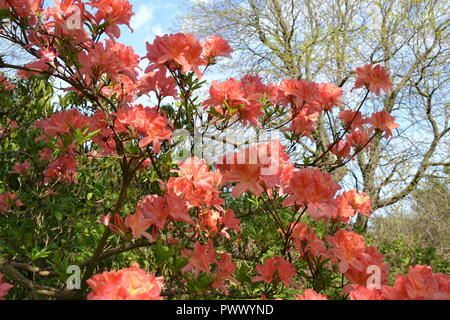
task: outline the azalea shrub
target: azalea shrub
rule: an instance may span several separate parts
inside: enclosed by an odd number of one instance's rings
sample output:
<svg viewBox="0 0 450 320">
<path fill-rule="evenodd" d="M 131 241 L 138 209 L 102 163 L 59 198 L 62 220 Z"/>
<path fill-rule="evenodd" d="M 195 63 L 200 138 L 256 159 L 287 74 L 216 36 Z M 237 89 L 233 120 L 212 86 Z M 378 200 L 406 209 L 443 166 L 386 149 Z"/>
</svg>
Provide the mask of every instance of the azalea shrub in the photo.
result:
<svg viewBox="0 0 450 320">
<path fill-rule="evenodd" d="M 0 87 L 3 104 L 0 122 L 0 154 L 2 161 L 0 192 L 0 298 L 111 299 L 318 299 L 450 299 L 450 277 L 425 265 L 410 266 L 407 274 L 392 274 L 383 254 L 376 248 L 367 244 L 354 223 L 358 215 L 372 216 L 371 198 L 363 192 L 344 189 L 332 174 L 369 150 L 374 138 L 392 139 L 398 126 L 393 116 L 384 110 L 374 110 L 368 100 L 390 92 L 392 85 L 388 71 L 383 66 L 367 64 L 356 68 L 353 87 L 346 90 L 332 83 L 318 83 L 301 79 L 281 79 L 273 83 L 253 74 L 209 83 L 203 78 L 220 59 L 231 59 L 233 50 L 226 40 L 214 35 L 202 41 L 189 34 L 166 34 L 146 43 L 146 55 L 140 58 L 131 47 L 119 42 L 121 27 L 131 28 L 132 6 L 125 0 L 64 0 L 45 4 L 40 0 L 0 0 L 0 32 L 2 37 L 33 57 L 31 62 L 19 65 L 0 60 L 0 68 L 17 73 L 0 76 Z M 323 132 L 329 135 L 331 144 L 317 145 L 315 137 Z M 205 151 L 212 142 L 222 142 L 222 152 Z M 229 130 L 241 137 L 240 142 L 229 141 Z M 308 150 L 321 150 L 321 156 L 313 157 Z M 19 92 L 28 86 L 33 93 Z M 358 102 L 345 102 L 350 95 Z M 21 104 L 20 97 L 31 97 Z"/>
</svg>

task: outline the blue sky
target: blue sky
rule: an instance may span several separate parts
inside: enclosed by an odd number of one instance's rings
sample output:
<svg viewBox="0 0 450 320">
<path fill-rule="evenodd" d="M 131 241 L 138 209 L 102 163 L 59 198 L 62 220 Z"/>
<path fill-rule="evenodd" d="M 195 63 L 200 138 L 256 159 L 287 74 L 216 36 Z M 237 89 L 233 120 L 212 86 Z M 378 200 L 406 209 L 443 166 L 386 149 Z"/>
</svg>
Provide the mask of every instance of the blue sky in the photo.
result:
<svg viewBox="0 0 450 320">
<path fill-rule="evenodd" d="M 133 34 L 127 27 L 121 27 L 121 36 L 118 41 L 127 45 L 132 46 L 136 53 L 142 56 L 146 54 L 145 43 L 147 41 L 151 43 L 156 35 L 162 35 L 166 33 L 174 32 L 173 27 L 177 14 L 182 13 L 182 9 L 181 7 L 182 1 L 178 0 L 128 0 L 133 6 L 134 15 L 131 20 L 131 26 L 134 30 Z"/>
</svg>

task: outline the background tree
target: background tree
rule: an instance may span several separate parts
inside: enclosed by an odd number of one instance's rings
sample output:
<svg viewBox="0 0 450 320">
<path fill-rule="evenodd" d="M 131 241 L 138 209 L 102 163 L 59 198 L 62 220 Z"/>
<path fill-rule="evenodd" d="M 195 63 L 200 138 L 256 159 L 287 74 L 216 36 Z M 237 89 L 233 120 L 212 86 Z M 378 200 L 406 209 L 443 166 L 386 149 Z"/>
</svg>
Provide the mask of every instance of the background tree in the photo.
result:
<svg viewBox="0 0 450 320">
<path fill-rule="evenodd" d="M 390 265 L 402 272 L 408 271 L 408 264 L 432 264 L 436 270 L 447 273 L 450 269 L 450 236 L 448 232 L 450 225 L 450 195 L 449 180 L 448 176 L 441 179 L 433 177 L 426 179 L 424 185 L 412 192 L 412 198 L 411 205 L 406 207 L 394 205 L 392 214 L 388 216 L 378 216 L 373 219 L 368 234 L 374 244 L 387 254 Z"/>
<path fill-rule="evenodd" d="M 383 100 L 373 101 L 374 108 L 382 106 L 384 110 L 391 112 L 401 124 L 394 139 L 383 141 L 380 136 L 372 140 L 372 150 L 358 154 L 357 165 L 337 170 L 330 165 L 336 160 L 330 153 L 319 161 L 323 170 L 333 171 L 333 175 L 349 187 L 364 191 L 372 197 L 374 210 L 394 204 L 410 195 L 424 176 L 437 172 L 448 166 L 449 126 L 448 120 L 449 106 L 448 96 L 449 72 L 447 67 L 449 60 L 449 8 L 444 2 L 427 0 L 383 0 L 379 1 L 353 0 L 314 1 L 308 0 L 222 0 L 200 1 L 191 0 L 184 4 L 189 5 L 181 21 L 184 32 L 190 32 L 202 37 L 216 33 L 229 40 L 235 51 L 234 64 L 224 65 L 238 74 L 257 72 L 269 78 L 287 77 L 318 81 L 330 81 L 342 87 L 351 88 L 352 84 L 347 81 L 357 65 L 368 63 L 384 65 L 390 71 L 394 85 L 393 90 Z M 317 158 L 330 143 L 332 129 L 340 125 L 322 117 L 318 121 L 318 132 L 313 136 L 317 147 L 313 149 L 308 141 L 298 141 L 298 148 L 291 148 L 294 155 Z M 367 220 L 363 215 L 358 218 L 359 226 L 366 228 Z M 346 97 L 347 104 L 352 104 L 355 97 L 351 94 Z"/>
</svg>

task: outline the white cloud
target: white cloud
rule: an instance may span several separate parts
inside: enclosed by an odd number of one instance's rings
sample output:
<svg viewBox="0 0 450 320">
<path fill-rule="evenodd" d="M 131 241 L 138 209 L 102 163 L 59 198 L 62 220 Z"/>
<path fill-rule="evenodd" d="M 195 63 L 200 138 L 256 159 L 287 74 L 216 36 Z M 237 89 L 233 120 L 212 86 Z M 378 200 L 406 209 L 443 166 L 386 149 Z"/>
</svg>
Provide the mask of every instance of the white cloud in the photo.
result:
<svg viewBox="0 0 450 320">
<path fill-rule="evenodd" d="M 145 42 L 149 42 L 150 44 L 154 41 L 156 36 L 161 36 L 167 33 L 163 27 L 159 24 L 155 24 L 157 25 L 152 26 L 148 35 L 144 40 Z"/>
<path fill-rule="evenodd" d="M 131 27 L 136 31 L 139 29 L 143 26 L 149 23 L 149 22 L 153 17 L 153 7 L 149 4 L 142 4 L 137 8 L 136 13 L 132 18 L 131 21 Z"/>
<path fill-rule="evenodd" d="M 152 33 L 156 36 L 162 36 L 164 33 L 163 27 L 159 24 L 155 25 L 152 29 Z"/>
</svg>

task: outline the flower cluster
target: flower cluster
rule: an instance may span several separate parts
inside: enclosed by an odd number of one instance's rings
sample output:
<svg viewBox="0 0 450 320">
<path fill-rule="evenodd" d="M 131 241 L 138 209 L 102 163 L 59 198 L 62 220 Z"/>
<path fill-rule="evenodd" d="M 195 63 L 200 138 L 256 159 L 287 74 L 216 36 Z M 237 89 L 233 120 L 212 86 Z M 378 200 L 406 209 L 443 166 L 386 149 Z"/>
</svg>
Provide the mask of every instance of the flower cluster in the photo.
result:
<svg viewBox="0 0 450 320">
<path fill-rule="evenodd" d="M 33 167 L 28 161 L 23 161 L 25 162 L 17 162 L 13 165 L 13 169 L 15 169 L 8 172 L 10 173 L 15 173 L 21 175 L 26 175 L 30 173 L 32 171 Z"/>
<path fill-rule="evenodd" d="M 356 80 L 354 88 L 360 88 L 364 86 L 369 90 L 377 95 L 380 95 L 380 90 L 386 91 L 386 93 L 390 92 L 392 86 L 392 82 L 390 81 L 389 76 L 386 72 L 384 66 L 367 64 L 361 68 L 360 67 L 356 68 Z"/>
<path fill-rule="evenodd" d="M 210 97 L 202 103 L 206 108 L 211 110 L 225 118 L 232 118 L 236 117 L 244 123 L 249 123 L 255 126 L 260 126 L 258 118 L 263 116 L 262 108 L 263 104 L 262 100 L 270 89 L 262 83 L 260 76 L 249 76 L 247 75 L 239 81 L 233 78 L 221 82 L 217 81 L 213 81 L 209 90 Z"/>
<path fill-rule="evenodd" d="M 80 52 L 78 56 L 79 61 L 82 66 L 79 72 L 83 75 L 88 75 L 95 79 L 99 79 L 103 74 L 107 74 L 114 82 L 122 82 L 121 76 L 122 74 L 136 82 L 138 73 L 136 69 L 137 69 L 139 61 L 139 56 L 135 54 L 133 48 L 108 39 L 104 43 L 95 43 L 87 52 L 85 51 Z"/>
<path fill-rule="evenodd" d="M 76 159 L 68 154 L 59 156 L 55 161 L 50 163 L 47 167 L 45 171 L 45 176 L 44 183 L 59 181 L 63 181 L 69 183 L 76 183 L 76 178 L 78 165 Z"/>
<path fill-rule="evenodd" d="M 233 210 L 224 210 L 221 206 L 223 201 L 219 196 L 218 188 L 223 180 L 220 171 L 214 172 L 209 171 L 209 167 L 204 160 L 193 157 L 187 159 L 183 162 L 179 162 L 179 170 L 172 171 L 179 176 L 169 178 L 167 182 L 162 184 L 165 194 L 161 195 L 152 194 L 147 196 L 138 203 L 135 214 L 127 217 L 128 225 L 133 231 L 136 238 L 142 235 L 150 239 L 149 233 L 144 233 L 150 226 L 154 226 L 158 230 L 163 229 L 168 221 L 181 221 L 195 226 L 194 215 L 202 229 L 209 232 L 211 235 L 219 233 L 225 237 L 229 238 L 228 230 L 240 231 L 239 224 L 239 219 L 235 218 Z M 196 209 L 197 214 L 193 215 L 189 215 L 189 209 Z"/>
<path fill-rule="evenodd" d="M 160 296 L 164 280 L 162 277 L 156 277 L 155 275 L 146 273 L 144 270 L 140 269 L 137 263 L 133 263 L 131 267 L 115 271 L 104 272 L 96 275 L 86 281 L 92 290 L 88 296 L 88 300 L 159 300 L 164 299 Z"/>
<path fill-rule="evenodd" d="M 236 267 L 236 263 L 232 261 L 232 256 L 228 253 L 223 253 L 220 260 L 217 260 L 217 253 L 214 248 L 212 241 L 208 239 L 208 245 L 202 245 L 198 240 L 195 244 L 193 252 L 191 250 L 183 249 L 182 252 L 183 256 L 188 259 L 188 264 L 180 271 L 184 272 L 188 272 L 192 270 L 197 274 L 201 271 L 208 273 L 212 273 L 214 276 L 214 280 L 211 285 L 211 287 L 221 289 L 228 296 L 228 291 L 225 285 L 226 280 L 231 281 L 239 285 L 239 282 L 231 276 L 235 271 Z M 213 264 L 216 266 L 214 271 L 210 270 Z"/>
<path fill-rule="evenodd" d="M 71 136 L 73 129 L 82 129 L 88 126 L 88 117 L 83 115 L 76 109 L 70 109 L 72 110 L 62 111 L 54 114 L 49 118 L 45 118 L 38 121 L 34 124 L 34 127 L 41 129 L 42 134 L 35 141 L 43 140 L 49 142 L 51 138 L 61 138 L 64 136 Z"/>
<path fill-rule="evenodd" d="M 298 205 L 303 207 L 307 207 L 309 213 L 313 218 L 318 219 L 325 217 L 331 218 L 336 209 L 336 201 L 334 197 L 337 191 L 342 188 L 337 184 L 329 173 L 323 173 L 319 170 L 314 168 L 305 168 L 293 173 L 292 177 L 289 181 L 286 191 L 289 195 L 282 204 L 286 206 Z"/>
<path fill-rule="evenodd" d="M 9 291 L 9 290 L 14 286 L 8 283 L 3 282 L 3 275 L 4 274 L 0 273 L 0 300 L 5 300 L 5 298 L 7 295 Z"/>
<path fill-rule="evenodd" d="M 219 36 L 209 37 L 202 43 L 192 35 L 180 33 L 156 37 L 152 44 L 146 42 L 147 52 L 146 58 L 149 60 L 150 64 L 145 72 L 157 69 L 163 70 L 167 69 L 172 72 L 179 71 L 182 73 L 186 73 L 190 71 L 194 71 L 200 80 L 202 76 L 202 72 L 198 68 L 212 62 L 217 56 L 229 57 L 232 51 L 227 42 Z"/>
<path fill-rule="evenodd" d="M 370 197 L 366 194 L 362 192 L 360 193 L 355 190 L 347 191 L 336 197 L 337 205 L 338 206 L 335 219 L 345 223 L 349 221 L 349 218 L 353 216 L 358 212 L 369 217 L 372 211 L 371 205 L 371 201 Z"/>
<path fill-rule="evenodd" d="M 265 259 L 264 264 L 256 266 L 256 270 L 259 275 L 252 279 L 253 282 L 263 281 L 268 284 L 271 283 L 277 279 L 282 282 L 286 286 L 290 286 L 299 287 L 291 278 L 296 275 L 296 270 L 294 266 L 289 262 L 285 260 L 280 256 L 275 256 L 270 258 Z"/>
<path fill-rule="evenodd" d="M 3 214 L 14 211 L 18 208 L 22 206 L 23 206 L 23 204 L 21 200 L 17 199 L 17 195 L 13 193 L 9 192 L 4 192 L 6 193 L 0 194 L 0 214 Z"/>
<path fill-rule="evenodd" d="M 237 197 L 248 191 L 260 197 L 265 190 L 270 193 L 269 189 L 276 188 L 282 192 L 286 186 L 294 171 L 292 163 L 290 162 L 284 146 L 280 144 L 279 140 L 271 140 L 266 143 L 260 143 L 252 146 L 239 152 L 228 154 L 219 159 L 214 165 L 222 172 L 224 183 L 238 183 L 233 187 L 232 196 Z"/>
<path fill-rule="evenodd" d="M 106 25 L 105 32 L 112 38 L 116 38 L 120 37 L 120 32 L 119 25 L 126 25 L 132 30 L 129 23 L 131 18 L 134 14 L 132 11 L 132 5 L 126 0 L 92 0 L 92 6 L 97 9 L 98 9 L 93 18 L 93 19 L 97 25 Z"/>
<path fill-rule="evenodd" d="M 385 284 L 387 281 L 389 267 L 390 266 L 383 262 L 384 256 L 373 246 L 367 247 L 363 237 L 353 232 L 341 229 L 332 236 L 327 236 L 327 241 L 332 247 L 329 251 L 330 256 L 333 263 L 339 266 L 339 272 L 345 275 L 351 284 L 355 284 L 365 286 L 367 285 L 368 279 L 371 275 L 371 268 L 376 268 L 377 273 L 379 271 L 379 285 Z M 343 289 L 345 290 L 349 290 L 349 286 Z"/>
<path fill-rule="evenodd" d="M 324 295 L 320 294 L 315 291 L 311 289 L 305 289 L 304 292 L 304 294 L 300 295 L 298 295 L 298 300 L 328 300 L 328 298 Z"/>
<path fill-rule="evenodd" d="M 352 300 L 450 300 L 450 277 L 441 273 L 433 273 L 431 267 L 422 265 L 417 265 L 415 266 L 410 266 L 408 274 L 404 275 L 397 275 L 394 286 L 384 286 L 381 288 L 369 288 L 359 285 L 353 286 L 353 290 L 349 293 Z"/>
<path fill-rule="evenodd" d="M 150 108 L 140 104 L 130 107 L 124 107 L 118 110 L 115 124 L 115 128 L 118 133 L 128 133 L 130 127 L 143 137 L 139 142 L 139 147 L 143 148 L 150 144 L 152 144 L 154 152 L 156 153 L 160 152 L 161 142 L 165 140 L 170 140 L 172 133 L 167 119 L 163 113 L 158 111 L 158 107 Z"/>
<path fill-rule="evenodd" d="M 0 89 L 8 91 L 11 91 L 15 89 L 15 85 L 2 74 L 0 72 Z"/>
<path fill-rule="evenodd" d="M 323 240 L 316 236 L 314 231 L 311 225 L 301 222 L 300 222 L 295 225 L 291 226 L 292 234 L 292 240 L 296 249 L 298 250 L 302 258 L 306 261 L 321 261 L 329 258 L 329 253 L 327 248 Z"/>
<path fill-rule="evenodd" d="M 440 273 L 433 273 L 431 267 L 420 265 L 410 266 L 408 274 L 404 275 L 397 275 L 394 287 L 384 286 L 382 289 L 382 293 L 385 298 L 391 300 L 450 300 L 450 277 Z"/>
<path fill-rule="evenodd" d="M 151 71 L 145 74 L 140 80 L 139 85 L 139 89 L 141 94 L 147 94 L 151 92 L 155 93 L 158 100 L 162 100 L 162 98 L 167 97 L 178 97 L 178 93 L 176 88 L 176 84 L 173 78 L 166 75 L 166 70 L 160 70 L 155 72 Z"/>
<path fill-rule="evenodd" d="M 392 137 L 392 130 L 400 126 L 394 122 L 394 118 L 386 111 L 382 111 L 374 113 L 369 117 L 364 117 L 360 111 L 344 110 L 339 113 L 338 118 L 342 121 L 344 128 L 349 132 L 346 136 L 345 140 L 343 139 L 339 140 L 337 144 L 329 146 L 331 152 L 335 154 L 338 158 L 352 158 L 350 152 L 352 147 L 356 151 L 370 148 L 370 142 L 372 138 L 369 135 L 373 132 L 385 132 L 384 136 L 385 138 Z"/>
<path fill-rule="evenodd" d="M 228 42 L 221 37 L 217 35 L 206 38 L 202 43 L 203 50 L 202 55 L 208 62 L 210 64 L 214 63 L 215 58 L 220 56 L 228 58 L 231 58 L 231 54 L 233 50 L 228 43 Z"/>
</svg>

